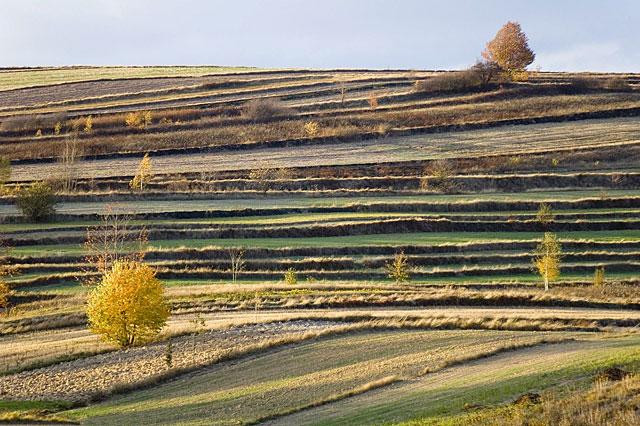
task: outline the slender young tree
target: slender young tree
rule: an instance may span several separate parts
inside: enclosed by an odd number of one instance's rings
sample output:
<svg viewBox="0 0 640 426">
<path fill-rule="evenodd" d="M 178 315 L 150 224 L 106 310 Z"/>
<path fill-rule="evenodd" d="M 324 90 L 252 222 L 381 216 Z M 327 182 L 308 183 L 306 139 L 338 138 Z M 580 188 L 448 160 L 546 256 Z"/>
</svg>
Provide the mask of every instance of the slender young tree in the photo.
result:
<svg viewBox="0 0 640 426">
<path fill-rule="evenodd" d="M 548 291 L 549 287 L 549 282 L 553 281 L 560 275 L 561 247 L 556 235 L 550 232 L 545 232 L 543 239 L 536 249 L 536 256 L 534 260 L 534 264 L 538 272 L 544 281 L 545 291 Z"/>
<path fill-rule="evenodd" d="M 235 283 L 239 274 L 243 271 L 245 266 L 244 255 L 244 250 L 240 248 L 230 248 L 228 252 L 230 257 L 230 271 L 232 275 L 232 281 L 235 285 Z"/>
<path fill-rule="evenodd" d="M 133 189 L 136 189 L 142 191 L 144 190 L 146 185 L 150 182 L 153 174 L 151 160 L 148 153 L 144 155 L 144 156 L 139 164 L 137 173 L 131 181 L 129 186 Z"/>
</svg>

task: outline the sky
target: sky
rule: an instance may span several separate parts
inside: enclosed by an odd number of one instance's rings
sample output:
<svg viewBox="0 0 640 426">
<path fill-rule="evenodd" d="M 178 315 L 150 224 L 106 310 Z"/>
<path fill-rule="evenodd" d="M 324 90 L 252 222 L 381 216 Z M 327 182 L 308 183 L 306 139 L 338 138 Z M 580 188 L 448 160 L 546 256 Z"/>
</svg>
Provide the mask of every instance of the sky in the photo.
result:
<svg viewBox="0 0 640 426">
<path fill-rule="evenodd" d="M 213 65 L 302 68 L 360 68 L 459 69 L 471 65 L 500 27 L 510 19 L 521 24 L 537 57 L 531 68 L 546 71 L 640 71 L 640 0 L 261 0 L 2 0 L 0 18 L 0 66 L 77 65 Z"/>
</svg>

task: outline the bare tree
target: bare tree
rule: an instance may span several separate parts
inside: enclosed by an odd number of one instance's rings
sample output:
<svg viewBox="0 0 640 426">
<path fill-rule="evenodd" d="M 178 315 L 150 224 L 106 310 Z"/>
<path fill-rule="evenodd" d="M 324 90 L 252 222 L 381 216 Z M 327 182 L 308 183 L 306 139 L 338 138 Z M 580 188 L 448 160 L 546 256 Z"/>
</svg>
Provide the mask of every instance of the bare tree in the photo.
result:
<svg viewBox="0 0 640 426">
<path fill-rule="evenodd" d="M 78 131 L 77 130 L 73 132 L 73 136 L 66 137 L 62 154 L 59 158 L 61 187 L 62 191 L 67 193 L 76 190 L 76 182 L 78 177 L 77 168 L 77 162 L 81 157 L 78 145 L 78 136 L 77 138 Z"/>
<path fill-rule="evenodd" d="M 245 267 L 244 254 L 244 249 L 240 248 L 231 248 L 228 250 L 231 262 L 230 267 L 230 271 L 232 275 L 232 281 L 235 285 L 239 273 L 243 271 Z"/>
<path fill-rule="evenodd" d="M 100 277 L 104 275 L 117 260 L 124 260 L 142 262 L 146 253 L 148 242 L 148 231 L 143 227 L 136 229 L 130 225 L 130 217 L 126 214 L 119 213 L 108 204 L 101 218 L 100 224 L 87 230 L 87 236 L 84 246 L 86 253 L 85 260 L 89 267 L 88 272 L 98 271 Z M 84 281 L 89 285 L 94 285 L 99 278 L 91 278 Z"/>
</svg>

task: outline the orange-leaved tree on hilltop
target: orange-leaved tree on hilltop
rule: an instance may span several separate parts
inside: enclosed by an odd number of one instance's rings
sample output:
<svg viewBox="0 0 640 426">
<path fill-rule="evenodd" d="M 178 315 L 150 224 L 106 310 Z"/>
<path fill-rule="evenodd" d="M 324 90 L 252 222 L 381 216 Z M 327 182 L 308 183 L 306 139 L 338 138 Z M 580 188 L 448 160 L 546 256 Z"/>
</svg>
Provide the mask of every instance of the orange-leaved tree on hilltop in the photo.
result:
<svg viewBox="0 0 640 426">
<path fill-rule="evenodd" d="M 525 33 L 523 32 L 519 23 L 510 21 L 499 30 L 494 39 L 487 43 L 486 48 L 482 53 L 483 58 L 488 61 L 496 63 L 499 66 L 512 78 L 524 72 L 527 66 L 531 64 L 535 59 L 535 55 L 528 45 L 528 39 Z"/>
</svg>

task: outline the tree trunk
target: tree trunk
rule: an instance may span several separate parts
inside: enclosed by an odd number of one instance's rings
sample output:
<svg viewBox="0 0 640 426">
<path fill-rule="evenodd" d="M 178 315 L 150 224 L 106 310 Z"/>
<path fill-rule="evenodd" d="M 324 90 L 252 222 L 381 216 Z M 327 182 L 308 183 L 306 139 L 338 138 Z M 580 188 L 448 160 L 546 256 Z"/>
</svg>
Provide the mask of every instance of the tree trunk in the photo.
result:
<svg viewBox="0 0 640 426">
<path fill-rule="evenodd" d="M 545 291 L 548 291 L 549 289 L 549 281 L 546 275 L 544 280 L 545 286 Z"/>
</svg>

